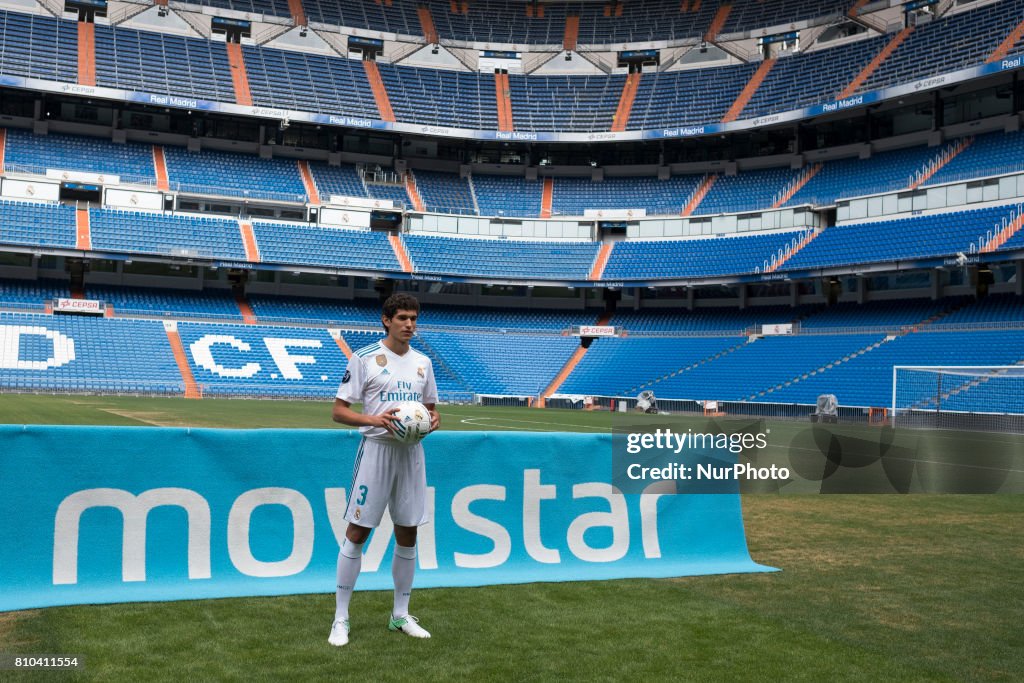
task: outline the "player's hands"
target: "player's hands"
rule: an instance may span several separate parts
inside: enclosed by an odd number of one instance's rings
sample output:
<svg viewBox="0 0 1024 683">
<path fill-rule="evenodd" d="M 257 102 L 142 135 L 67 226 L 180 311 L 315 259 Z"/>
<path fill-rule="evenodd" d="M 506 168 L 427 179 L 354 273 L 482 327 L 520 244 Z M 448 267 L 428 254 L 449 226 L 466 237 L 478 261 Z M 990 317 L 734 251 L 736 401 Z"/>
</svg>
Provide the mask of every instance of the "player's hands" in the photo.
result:
<svg viewBox="0 0 1024 683">
<path fill-rule="evenodd" d="M 367 424 L 372 427 L 381 427 L 394 434 L 395 432 L 394 426 L 400 420 L 397 416 L 398 408 L 394 408 L 383 413 L 376 415 L 367 416 L 368 421 Z"/>
<path fill-rule="evenodd" d="M 440 425 L 440 417 L 439 412 L 435 409 L 428 411 L 430 415 L 430 431 L 432 432 L 438 429 Z"/>
</svg>

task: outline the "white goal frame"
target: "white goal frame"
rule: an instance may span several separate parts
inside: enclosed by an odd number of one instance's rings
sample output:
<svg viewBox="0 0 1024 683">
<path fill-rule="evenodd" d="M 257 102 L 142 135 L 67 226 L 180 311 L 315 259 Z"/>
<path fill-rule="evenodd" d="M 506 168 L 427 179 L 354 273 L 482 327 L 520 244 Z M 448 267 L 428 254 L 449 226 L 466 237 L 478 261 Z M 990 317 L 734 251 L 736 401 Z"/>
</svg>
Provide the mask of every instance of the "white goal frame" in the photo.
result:
<svg viewBox="0 0 1024 683">
<path fill-rule="evenodd" d="M 1024 365 L 968 365 L 960 366 L 948 365 L 926 366 L 897 365 L 893 367 L 891 413 L 893 424 L 895 424 L 899 414 L 897 406 L 897 378 L 900 370 L 916 370 L 934 373 L 940 376 L 944 374 L 951 375 L 961 375 L 965 377 L 976 377 L 994 373 L 1002 370 L 1009 371 L 1024 377 Z M 932 410 L 939 413 L 939 409 L 923 409 L 924 413 Z"/>
</svg>

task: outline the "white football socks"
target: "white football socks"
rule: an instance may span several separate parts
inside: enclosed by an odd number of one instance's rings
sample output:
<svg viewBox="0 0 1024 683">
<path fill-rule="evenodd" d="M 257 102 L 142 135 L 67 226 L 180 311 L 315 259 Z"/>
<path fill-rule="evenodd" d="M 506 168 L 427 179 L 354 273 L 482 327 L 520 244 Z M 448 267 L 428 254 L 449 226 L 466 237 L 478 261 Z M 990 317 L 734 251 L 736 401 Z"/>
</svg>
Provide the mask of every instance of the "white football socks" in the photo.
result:
<svg viewBox="0 0 1024 683">
<path fill-rule="evenodd" d="M 394 600 L 393 617 L 400 617 L 408 615 L 409 604 L 416 563 L 416 546 L 408 547 L 399 545 L 396 541 L 392 562 L 392 572 L 394 583 Z"/>
<path fill-rule="evenodd" d="M 349 605 L 354 587 L 361 569 L 361 564 L 363 544 L 356 544 L 345 538 L 339 551 L 337 563 L 337 579 L 335 620 L 349 619 Z"/>
</svg>

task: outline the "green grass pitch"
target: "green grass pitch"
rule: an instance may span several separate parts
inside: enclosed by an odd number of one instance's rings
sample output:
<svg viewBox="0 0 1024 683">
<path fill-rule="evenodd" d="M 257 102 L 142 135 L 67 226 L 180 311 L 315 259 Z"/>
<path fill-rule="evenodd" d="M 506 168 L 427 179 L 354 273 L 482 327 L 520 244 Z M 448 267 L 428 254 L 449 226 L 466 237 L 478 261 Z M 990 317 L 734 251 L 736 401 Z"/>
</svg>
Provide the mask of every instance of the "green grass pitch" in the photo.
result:
<svg viewBox="0 0 1024 683">
<path fill-rule="evenodd" d="M 0 672 L 0 680 L 351 680 L 355 681 L 518 680 L 869 681 L 1024 681 L 1024 650 L 1019 643 L 1024 604 L 1024 495 L 790 495 L 752 494 L 742 498 L 751 556 L 784 571 L 772 574 L 419 590 L 412 605 L 434 637 L 423 642 L 391 634 L 385 629 L 390 592 L 360 592 L 353 600 L 353 638 L 349 646 L 336 650 L 325 643 L 333 609 L 333 594 L 301 596 L 73 607 L 0 614 L 0 654 L 75 654 L 85 656 L 85 671 L 64 674 Z M 256 428 L 260 427 L 331 428 L 328 403 L 309 402 L 152 399 L 127 397 L 0 395 L 0 423 L 145 425 Z M 607 431 L 611 418 L 608 413 L 443 406 L 444 429 L 513 429 L 539 431 Z"/>
</svg>

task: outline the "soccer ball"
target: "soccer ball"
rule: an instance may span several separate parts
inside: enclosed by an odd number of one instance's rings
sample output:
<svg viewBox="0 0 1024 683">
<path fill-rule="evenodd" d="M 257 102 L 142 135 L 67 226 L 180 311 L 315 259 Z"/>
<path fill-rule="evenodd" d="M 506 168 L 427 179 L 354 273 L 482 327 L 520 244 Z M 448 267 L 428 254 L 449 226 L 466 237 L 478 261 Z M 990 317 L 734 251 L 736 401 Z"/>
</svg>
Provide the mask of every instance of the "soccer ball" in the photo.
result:
<svg viewBox="0 0 1024 683">
<path fill-rule="evenodd" d="M 398 422 L 393 424 L 394 432 L 391 436 L 398 441 L 407 444 L 416 444 L 430 432 L 431 420 L 429 412 L 423 404 L 415 401 L 408 401 L 399 405 L 396 415 Z"/>
</svg>

